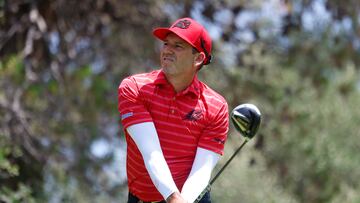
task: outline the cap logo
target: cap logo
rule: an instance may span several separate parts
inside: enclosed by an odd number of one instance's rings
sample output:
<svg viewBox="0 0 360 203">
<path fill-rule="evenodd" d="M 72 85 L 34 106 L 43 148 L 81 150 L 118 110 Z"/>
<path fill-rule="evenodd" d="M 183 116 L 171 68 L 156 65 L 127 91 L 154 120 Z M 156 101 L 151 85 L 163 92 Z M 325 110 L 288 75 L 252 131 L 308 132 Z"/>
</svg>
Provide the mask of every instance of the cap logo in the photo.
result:
<svg viewBox="0 0 360 203">
<path fill-rule="evenodd" d="M 172 28 L 177 27 L 182 29 L 186 29 L 190 26 L 191 22 L 188 20 L 182 20 L 178 21 L 174 26 L 173 24 Z"/>
</svg>

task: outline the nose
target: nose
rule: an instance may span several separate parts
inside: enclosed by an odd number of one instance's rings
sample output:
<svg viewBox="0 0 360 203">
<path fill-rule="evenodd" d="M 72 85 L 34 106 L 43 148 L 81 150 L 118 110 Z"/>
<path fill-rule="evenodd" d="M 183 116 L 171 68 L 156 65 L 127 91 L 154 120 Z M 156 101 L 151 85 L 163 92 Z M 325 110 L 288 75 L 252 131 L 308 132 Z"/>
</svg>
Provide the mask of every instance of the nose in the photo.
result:
<svg viewBox="0 0 360 203">
<path fill-rule="evenodd" d="M 172 46 L 168 45 L 164 45 L 162 48 L 162 52 L 167 54 L 171 54 L 174 53 L 173 50 Z"/>
</svg>

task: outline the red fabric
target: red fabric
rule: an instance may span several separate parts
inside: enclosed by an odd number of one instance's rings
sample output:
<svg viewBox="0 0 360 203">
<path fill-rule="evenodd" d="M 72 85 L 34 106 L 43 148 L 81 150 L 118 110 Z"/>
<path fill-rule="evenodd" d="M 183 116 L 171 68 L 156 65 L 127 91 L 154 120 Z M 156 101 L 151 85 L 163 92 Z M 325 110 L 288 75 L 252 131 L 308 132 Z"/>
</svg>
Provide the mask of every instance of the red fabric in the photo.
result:
<svg viewBox="0 0 360 203">
<path fill-rule="evenodd" d="M 165 158 L 177 186 L 180 191 L 190 172 L 195 156 L 197 146 L 213 151 L 222 155 L 228 131 L 228 107 L 224 98 L 204 84 L 195 77 L 191 85 L 186 89 L 180 93 L 176 93 L 173 88 L 167 81 L 163 72 L 158 70 L 150 73 L 135 75 L 124 79 L 120 85 L 118 91 L 118 98 L 119 102 L 118 107 L 122 119 L 121 121 L 124 129 L 134 124 L 150 121 L 154 122 L 159 138 L 161 147 Z M 125 129 L 125 133 L 127 144 L 127 171 L 129 191 L 144 201 L 161 201 L 162 197 L 153 184 L 146 170 L 141 154 L 136 145 Z"/>
</svg>

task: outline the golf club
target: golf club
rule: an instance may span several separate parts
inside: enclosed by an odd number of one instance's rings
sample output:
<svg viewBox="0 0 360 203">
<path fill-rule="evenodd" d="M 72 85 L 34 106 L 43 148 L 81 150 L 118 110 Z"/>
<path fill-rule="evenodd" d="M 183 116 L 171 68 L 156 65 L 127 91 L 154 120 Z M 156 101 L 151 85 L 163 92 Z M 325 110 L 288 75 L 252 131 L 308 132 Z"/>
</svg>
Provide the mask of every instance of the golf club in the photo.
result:
<svg viewBox="0 0 360 203">
<path fill-rule="evenodd" d="M 259 110 L 255 105 L 251 104 L 241 104 L 233 109 L 231 113 L 231 119 L 236 129 L 245 139 L 243 143 L 240 146 L 233 154 L 229 159 L 219 171 L 212 179 L 205 189 L 202 192 L 194 202 L 194 203 L 198 203 L 206 192 L 210 191 L 211 187 L 211 186 L 229 164 L 236 155 L 248 141 L 254 137 L 258 130 L 261 120 L 261 114 Z"/>
</svg>

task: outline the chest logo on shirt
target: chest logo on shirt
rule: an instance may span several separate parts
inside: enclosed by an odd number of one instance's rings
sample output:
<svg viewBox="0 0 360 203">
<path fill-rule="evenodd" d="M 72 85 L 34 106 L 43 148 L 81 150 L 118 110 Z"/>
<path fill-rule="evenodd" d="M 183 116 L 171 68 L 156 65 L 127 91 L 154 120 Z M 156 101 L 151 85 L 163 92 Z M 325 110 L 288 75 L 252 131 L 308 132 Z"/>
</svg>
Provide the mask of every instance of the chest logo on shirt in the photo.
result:
<svg viewBox="0 0 360 203">
<path fill-rule="evenodd" d="M 196 121 L 200 119 L 201 119 L 202 115 L 203 115 L 202 110 L 196 110 L 194 109 L 190 111 L 183 117 L 183 120 Z"/>
</svg>

